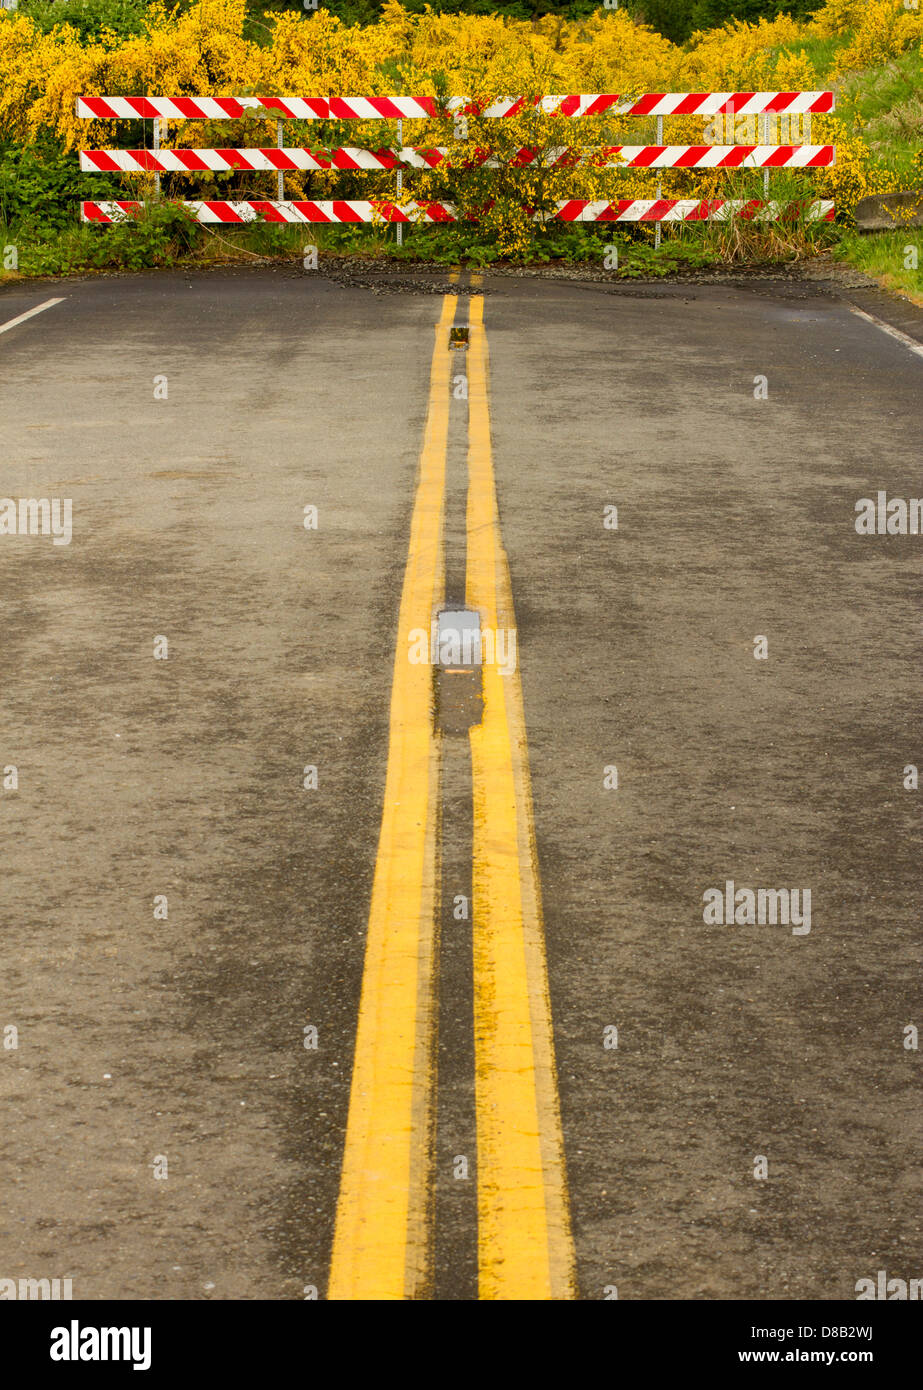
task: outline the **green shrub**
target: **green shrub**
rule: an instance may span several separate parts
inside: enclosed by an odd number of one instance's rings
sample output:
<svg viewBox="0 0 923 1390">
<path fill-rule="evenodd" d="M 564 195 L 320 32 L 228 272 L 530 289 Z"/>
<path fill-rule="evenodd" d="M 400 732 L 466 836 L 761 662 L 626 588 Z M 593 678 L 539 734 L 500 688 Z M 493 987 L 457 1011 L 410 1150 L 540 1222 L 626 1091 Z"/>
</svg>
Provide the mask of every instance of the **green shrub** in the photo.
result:
<svg viewBox="0 0 923 1390">
<path fill-rule="evenodd" d="M 34 225 L 21 224 L 17 229 L 0 229 L 0 239 L 16 245 L 20 272 L 27 275 L 49 275 L 66 274 L 85 269 L 117 269 L 138 270 L 173 265 L 199 245 L 202 230 L 188 211 L 174 204 L 156 202 L 147 205 L 135 215 L 110 225 L 80 224 L 56 231 Z"/>
<path fill-rule="evenodd" d="M 60 25 L 67 24 L 75 28 L 83 40 L 90 42 L 99 41 L 107 29 L 122 39 L 144 33 L 149 6 L 145 0 L 20 0 L 19 13 L 27 15 L 42 32 L 49 32 Z"/>
<path fill-rule="evenodd" d="M 0 221 L 15 227 L 38 229 L 63 229 L 74 224 L 79 215 L 79 201 L 118 196 L 116 182 L 104 176 L 81 174 L 76 153 L 64 151 L 61 141 L 49 134 L 44 134 L 27 146 L 0 145 Z"/>
</svg>

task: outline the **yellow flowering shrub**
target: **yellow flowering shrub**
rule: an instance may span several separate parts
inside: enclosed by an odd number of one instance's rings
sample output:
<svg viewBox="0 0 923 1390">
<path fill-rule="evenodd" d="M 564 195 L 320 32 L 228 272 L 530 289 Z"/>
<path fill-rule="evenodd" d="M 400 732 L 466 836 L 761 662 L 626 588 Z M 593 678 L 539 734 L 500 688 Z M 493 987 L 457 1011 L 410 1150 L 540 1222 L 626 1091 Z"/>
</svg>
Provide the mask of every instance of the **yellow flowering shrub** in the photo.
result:
<svg viewBox="0 0 923 1390">
<path fill-rule="evenodd" d="M 814 90 L 827 84 L 819 84 L 817 74 L 805 51 L 801 49 L 798 53 L 787 51 L 781 53 L 772 74 L 773 88 L 782 91 Z"/>
<path fill-rule="evenodd" d="M 246 0 L 200 0 L 185 12 L 171 12 L 161 0 L 141 36 L 86 43 L 66 24 L 45 35 L 24 15 L 0 9 L 0 140 L 26 143 L 47 129 L 68 148 L 127 144 L 124 123 L 77 120 L 74 107 L 78 95 L 367 95 L 396 93 L 488 99 L 518 95 L 693 90 L 815 89 L 823 86 L 803 45 L 813 39 L 851 33 L 851 42 L 837 55 L 837 74 L 884 63 L 923 41 L 923 11 L 906 10 L 900 0 L 829 0 L 811 20 L 734 21 L 678 47 L 624 12 L 601 9 L 577 22 L 549 14 L 530 23 L 501 17 L 407 12 L 397 0 L 387 0 L 380 24 L 349 27 L 323 9 L 270 16 L 271 42 L 263 46 L 245 38 Z M 528 110 L 512 121 L 469 117 L 467 140 L 458 140 L 452 120 L 403 122 L 403 144 L 448 145 L 454 168 L 404 172 L 403 199 L 456 201 L 467 214 L 480 210 L 487 228 L 507 250 L 521 249 L 532 234 L 529 209 L 542 209 L 558 198 L 653 197 L 659 186 L 664 196 L 721 196 L 726 174 L 601 168 L 463 168 L 467 150 L 490 148 L 502 159 L 523 146 L 640 144 L 654 140 L 654 120 L 606 116 L 578 120 L 545 117 Z M 839 144 L 838 166 L 800 176 L 806 193 L 834 195 L 845 211 L 866 193 L 883 191 L 889 179 L 864 142 L 836 117 L 814 117 L 813 138 Z M 363 198 L 396 196 L 395 172 L 334 173 L 286 174 L 288 196 Z M 170 122 L 167 137 L 172 145 L 221 146 L 276 144 L 275 120 Z M 395 124 L 375 121 L 287 122 L 286 143 L 321 147 L 345 144 L 377 148 L 394 144 Z M 234 174 L 167 177 L 163 187 L 171 197 L 196 189 L 208 196 L 268 196 L 271 176 Z M 663 136 L 668 143 L 701 143 L 706 137 L 702 118 L 666 118 Z M 143 188 L 139 178 L 124 178 L 125 191 Z"/>
<path fill-rule="evenodd" d="M 861 21 L 867 7 L 868 0 L 826 0 L 825 5 L 816 12 L 809 27 L 820 37 L 837 37 L 856 28 Z"/>
<path fill-rule="evenodd" d="M 82 47 L 75 30 L 68 27 L 45 34 L 38 32 L 28 18 L 0 9 L 0 130 L 5 138 L 25 143 L 41 126 L 50 126 L 67 138 L 68 127 L 76 128 L 73 109 L 76 93 L 93 80 L 96 55 L 103 49 Z M 64 101 L 72 94 L 70 117 L 62 105 L 62 90 L 66 93 Z"/>
<path fill-rule="evenodd" d="M 838 53 L 834 71 L 835 76 L 854 71 L 882 65 L 912 47 L 919 46 L 923 37 L 923 10 L 907 10 L 901 0 L 867 0 L 857 18 L 853 42 Z"/>
<path fill-rule="evenodd" d="M 788 44 L 794 44 L 805 35 L 798 23 L 785 14 L 771 21 L 762 19 L 754 25 L 736 19 L 719 29 L 695 34 L 683 65 L 685 87 L 697 91 L 754 90 L 773 89 L 772 75 L 774 66 L 773 49 Z"/>
<path fill-rule="evenodd" d="M 862 198 L 892 190 L 892 181 L 887 171 L 876 165 L 867 144 L 860 138 L 849 133 L 836 116 L 824 117 L 824 140 L 837 146 L 837 160 L 833 166 L 817 170 L 814 175 L 818 196 L 835 199 L 839 211 L 851 211 Z"/>
<path fill-rule="evenodd" d="M 645 26 L 634 25 L 625 11 L 599 11 L 583 23 L 562 25 L 560 40 L 560 52 L 576 85 L 576 90 L 630 94 L 652 91 L 672 90 L 682 82 L 683 51 Z M 546 19 L 545 36 L 554 42 L 556 29 Z"/>
</svg>

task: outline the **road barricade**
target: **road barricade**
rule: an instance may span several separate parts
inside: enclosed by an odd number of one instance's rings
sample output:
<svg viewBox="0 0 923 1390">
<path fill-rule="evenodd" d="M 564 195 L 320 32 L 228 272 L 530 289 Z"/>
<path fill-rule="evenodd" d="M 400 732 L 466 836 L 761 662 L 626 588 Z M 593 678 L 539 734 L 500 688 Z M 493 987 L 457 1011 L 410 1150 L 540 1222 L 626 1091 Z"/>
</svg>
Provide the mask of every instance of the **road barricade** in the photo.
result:
<svg viewBox="0 0 923 1390">
<path fill-rule="evenodd" d="M 830 92 L 655 93 L 632 97 L 609 93 L 503 98 L 479 106 L 466 97 L 453 97 L 441 108 L 434 97 L 80 97 L 77 102 L 77 117 L 95 120 L 152 120 L 153 149 L 81 149 L 81 170 L 111 174 L 154 174 L 158 193 L 161 175 L 246 171 L 277 174 L 277 199 L 183 199 L 183 204 L 199 222 L 236 224 L 258 220 L 274 223 L 426 223 L 458 221 L 460 215 L 454 202 L 402 200 L 404 171 L 502 167 L 672 169 L 696 171 L 763 169 L 764 199 L 660 197 L 616 200 L 559 199 L 537 219 L 585 222 L 654 222 L 662 222 L 722 220 L 735 216 L 766 221 L 795 214 L 814 220 L 833 220 L 834 201 L 820 198 L 789 205 L 769 199 L 769 171 L 782 168 L 802 170 L 828 167 L 835 162 L 835 147 L 828 144 L 768 144 L 769 119 L 805 120 L 834 111 L 834 95 Z M 512 118 L 531 111 L 555 119 L 577 119 L 602 115 L 657 118 L 657 143 L 648 145 L 523 146 L 501 160 L 489 149 L 446 147 L 403 146 L 402 120 L 489 118 Z M 247 116 L 277 121 L 277 145 L 263 148 L 162 148 L 160 122 L 243 119 Z M 285 199 L 285 172 L 364 171 L 397 171 L 398 199 Z M 376 149 L 347 146 L 320 150 L 284 144 L 285 120 L 396 120 L 397 145 Z M 692 116 L 715 122 L 757 118 L 763 127 L 763 143 L 663 145 L 663 119 L 672 116 Z M 83 201 L 80 215 L 85 222 L 112 223 L 129 217 L 144 204 L 139 200 Z"/>
</svg>

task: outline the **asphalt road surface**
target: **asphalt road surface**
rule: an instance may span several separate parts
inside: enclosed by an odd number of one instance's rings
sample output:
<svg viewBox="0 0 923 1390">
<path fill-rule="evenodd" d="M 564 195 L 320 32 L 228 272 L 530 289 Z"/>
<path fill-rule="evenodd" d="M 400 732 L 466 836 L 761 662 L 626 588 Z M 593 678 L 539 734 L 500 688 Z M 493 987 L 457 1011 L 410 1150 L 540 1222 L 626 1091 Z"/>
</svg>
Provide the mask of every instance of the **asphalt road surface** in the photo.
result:
<svg viewBox="0 0 923 1390">
<path fill-rule="evenodd" d="M 8 285 L 0 293 L 0 327 L 53 297 L 60 301 L 0 333 L 2 659 L 0 1030 L 0 1279 L 71 1279 L 75 1299 L 853 1299 L 863 1277 L 923 1277 L 919 1167 L 920 885 L 920 535 L 910 532 L 920 475 L 923 313 L 871 294 L 850 301 L 797 281 L 642 286 L 422 273 L 418 285 L 262 269 Z M 480 614 L 481 667 L 432 652 L 432 617 L 451 604 Z M 21 499 L 59 499 L 57 540 Z M 861 498 L 875 503 L 874 535 L 856 531 Z"/>
</svg>

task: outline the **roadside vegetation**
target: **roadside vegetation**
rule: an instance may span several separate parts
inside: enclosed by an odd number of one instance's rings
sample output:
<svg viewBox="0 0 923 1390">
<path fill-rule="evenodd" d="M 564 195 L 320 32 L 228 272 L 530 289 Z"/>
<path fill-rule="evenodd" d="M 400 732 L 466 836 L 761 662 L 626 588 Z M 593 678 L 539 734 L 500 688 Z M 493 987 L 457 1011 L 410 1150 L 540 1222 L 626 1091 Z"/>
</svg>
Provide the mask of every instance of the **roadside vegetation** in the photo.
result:
<svg viewBox="0 0 923 1390">
<path fill-rule="evenodd" d="M 917 229 L 912 232 L 904 231 L 878 233 L 865 235 L 845 229 L 833 249 L 834 257 L 850 264 L 876 280 L 885 288 L 902 295 L 923 308 L 923 234 Z"/>
<path fill-rule="evenodd" d="M 923 243 L 923 228 L 862 237 L 855 229 L 854 212 L 862 197 L 923 188 L 923 0 L 763 0 L 639 0 L 612 10 L 579 1 L 521 0 L 505 6 L 470 0 L 469 6 L 350 2 L 309 10 L 246 4 L 248 0 L 199 0 L 170 8 L 141 0 L 21 0 L 18 11 L 0 10 L 0 278 L 300 255 L 313 243 L 327 255 L 385 256 L 450 263 L 606 262 L 615 274 L 636 278 L 730 262 L 749 266 L 797 260 L 828 250 L 907 294 L 920 295 L 920 273 L 908 248 Z M 656 250 L 653 225 L 543 223 L 534 217 L 562 198 L 762 198 L 762 173 L 614 168 L 523 168 L 405 171 L 401 200 L 454 201 L 472 220 L 454 225 L 407 227 L 399 248 L 394 226 L 202 227 L 174 204 L 178 198 L 275 198 L 275 175 L 241 172 L 163 177 L 159 203 L 148 175 L 81 174 L 78 148 L 151 146 L 152 121 L 78 121 L 77 95 L 405 94 L 483 98 L 516 93 L 820 89 L 830 86 L 837 92 L 837 114 L 812 118 L 811 141 L 838 145 L 837 165 L 809 171 L 773 170 L 769 194 L 793 212 L 777 222 L 744 219 L 666 227 Z M 503 154 L 542 143 L 597 145 L 652 143 L 654 119 L 601 117 L 557 122 L 529 113 L 507 121 L 468 120 L 467 143 Z M 393 171 L 286 174 L 288 198 L 399 198 Z M 171 122 L 162 140 L 172 146 L 274 146 L 276 121 Z M 285 122 L 285 143 L 323 149 L 345 144 L 377 148 L 395 143 L 393 122 Z M 717 140 L 700 117 L 665 118 L 665 143 L 761 143 L 758 125 L 741 121 Z M 78 222 L 81 199 L 140 199 L 146 206 L 138 220 L 111 228 Z M 464 146 L 452 121 L 404 121 L 404 144 Z M 837 223 L 810 222 L 802 213 L 815 198 L 836 199 Z"/>
</svg>

